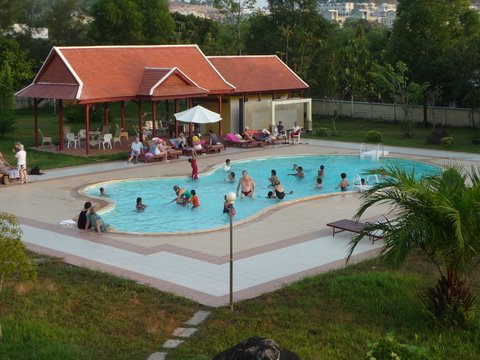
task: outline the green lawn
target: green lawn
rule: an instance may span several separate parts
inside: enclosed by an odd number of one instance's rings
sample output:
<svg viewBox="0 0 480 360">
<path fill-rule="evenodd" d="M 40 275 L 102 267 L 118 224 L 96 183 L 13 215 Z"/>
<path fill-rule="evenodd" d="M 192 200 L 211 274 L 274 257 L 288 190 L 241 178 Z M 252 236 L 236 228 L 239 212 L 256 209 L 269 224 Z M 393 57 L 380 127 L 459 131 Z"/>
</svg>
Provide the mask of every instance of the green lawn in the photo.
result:
<svg viewBox="0 0 480 360">
<path fill-rule="evenodd" d="M 437 328 L 433 326 L 416 295 L 434 283 L 436 275 L 432 266 L 427 265 L 416 257 L 410 261 L 403 270 L 394 271 L 376 260 L 302 280 L 276 292 L 264 295 L 256 299 L 241 302 L 236 305 L 237 310 L 232 314 L 227 308 L 218 309 L 194 337 L 168 357 L 172 360 L 211 360 L 215 354 L 253 335 L 270 337 L 298 354 L 302 360 L 348 360 L 363 359 L 368 349 L 368 344 L 392 331 L 399 342 L 426 348 L 429 359 L 480 359 L 480 323 L 477 319 L 473 328 L 466 330 Z M 472 277 L 477 294 L 480 283 L 478 276 Z"/>
<path fill-rule="evenodd" d="M 414 131 L 414 136 L 410 138 L 405 137 L 405 126 L 402 122 L 397 123 L 362 119 L 341 118 L 336 121 L 337 135 L 325 136 L 320 136 L 316 135 L 315 130 L 319 128 L 328 128 L 332 131 L 332 120 L 328 117 L 323 117 L 315 116 L 313 123 L 314 132 L 305 136 L 316 138 L 321 138 L 326 140 L 330 140 L 350 142 L 366 142 L 366 133 L 371 130 L 375 130 L 380 132 L 382 136 L 382 143 L 386 145 L 444 150 L 459 151 L 476 153 L 480 153 L 480 146 L 472 143 L 473 140 L 480 140 L 480 129 L 447 127 L 445 129 L 454 142 L 452 146 L 448 148 L 444 146 L 428 144 L 426 140 L 432 131 L 431 127 L 426 128 L 421 124 L 416 124 Z"/>
<path fill-rule="evenodd" d="M 404 268 L 395 271 L 378 260 L 373 260 L 299 281 L 278 291 L 237 303 L 233 313 L 227 308 L 212 309 L 212 314 L 192 337 L 169 355 L 170 360 L 211 360 L 215 354 L 251 336 L 266 336 L 274 339 L 282 345 L 294 351 L 304 360 L 363 359 L 370 343 L 392 331 L 398 341 L 426 349 L 429 359 L 477 360 L 480 356 L 480 322 L 478 317 L 470 329 L 443 329 L 432 324 L 416 296 L 436 281 L 435 268 L 417 256 L 410 259 Z M 4 336 L 0 343 L 0 359 L 46 359 L 112 359 L 145 360 L 149 354 L 157 351 L 173 331 L 202 307 L 188 300 L 161 292 L 114 276 L 68 265 L 56 259 L 50 259 L 46 263 L 38 265 L 38 282 L 22 282 L 6 288 L 0 293 L 0 318 Z M 471 277 L 472 289 L 478 294 L 480 287 L 480 272 Z"/>
<path fill-rule="evenodd" d="M 47 262 L 38 266 L 38 280 L 34 282 L 23 282 L 4 289 L 0 294 L 0 320 L 3 330 L 3 337 L 0 341 L 0 358 L 5 360 L 34 359 L 68 359 L 77 360 L 146 359 L 150 354 L 159 350 L 164 341 L 168 339 L 175 328 L 180 326 L 200 309 L 199 305 L 191 301 L 155 290 L 130 281 L 106 274 L 72 266 L 51 258 Z"/>
</svg>

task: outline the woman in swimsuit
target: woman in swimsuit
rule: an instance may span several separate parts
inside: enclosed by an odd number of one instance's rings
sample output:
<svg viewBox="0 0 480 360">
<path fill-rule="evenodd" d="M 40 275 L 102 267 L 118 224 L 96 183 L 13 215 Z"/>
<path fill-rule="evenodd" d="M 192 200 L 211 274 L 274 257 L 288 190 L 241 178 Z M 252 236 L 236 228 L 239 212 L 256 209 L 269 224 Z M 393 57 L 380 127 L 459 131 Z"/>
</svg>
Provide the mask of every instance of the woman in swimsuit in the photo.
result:
<svg viewBox="0 0 480 360">
<path fill-rule="evenodd" d="M 280 183 L 281 182 L 277 180 L 275 183 L 275 196 L 279 199 L 283 199 L 285 196 L 285 191 L 283 187 Z"/>
</svg>

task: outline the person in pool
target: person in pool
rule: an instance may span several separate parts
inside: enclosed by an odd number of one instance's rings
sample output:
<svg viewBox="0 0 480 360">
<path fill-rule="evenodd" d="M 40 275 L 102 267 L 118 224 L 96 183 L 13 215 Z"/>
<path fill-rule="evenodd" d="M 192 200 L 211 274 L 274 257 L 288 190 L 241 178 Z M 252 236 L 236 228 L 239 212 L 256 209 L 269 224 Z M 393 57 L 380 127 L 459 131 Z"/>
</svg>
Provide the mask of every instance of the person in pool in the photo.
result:
<svg viewBox="0 0 480 360">
<path fill-rule="evenodd" d="M 316 180 L 316 187 L 319 188 L 323 187 L 323 181 L 322 177 L 318 176 Z"/>
<path fill-rule="evenodd" d="M 271 172 L 271 176 L 268 180 L 270 181 L 270 186 L 274 186 L 276 181 L 278 180 L 277 174 L 275 169 L 274 171 L 272 168 Z"/>
<path fill-rule="evenodd" d="M 267 195 L 267 198 L 272 199 L 272 198 L 276 198 L 281 200 L 284 199 L 287 194 L 285 191 L 284 187 L 281 184 L 279 180 L 277 180 L 274 185 L 274 192 L 270 191 Z M 288 194 L 292 194 L 293 193 L 293 189 L 292 191 L 288 192 Z"/>
<path fill-rule="evenodd" d="M 230 161 L 231 163 L 230 159 L 226 159 L 225 161 L 224 172 L 228 173 L 229 171 L 230 173 Z"/>
<path fill-rule="evenodd" d="M 141 211 L 145 210 L 145 208 L 149 205 L 143 204 L 142 199 L 141 197 L 137 197 L 136 202 L 136 207 L 137 211 Z"/>
<path fill-rule="evenodd" d="M 176 198 L 175 198 L 170 202 L 175 202 L 179 205 L 185 206 L 189 201 L 191 197 L 192 196 L 190 191 L 185 188 L 180 188 L 180 187 L 176 185 L 172 188 L 176 194 Z"/>
<path fill-rule="evenodd" d="M 323 178 L 325 174 L 325 169 L 324 165 L 320 165 L 320 167 L 318 171 L 318 177 L 319 177 Z"/>
<path fill-rule="evenodd" d="M 254 193 L 255 189 L 255 185 L 253 179 L 251 178 L 246 170 L 242 170 L 242 178 L 239 180 L 237 188 L 237 196 L 239 195 L 239 191 L 241 187 L 241 191 L 242 197 L 250 196 L 249 197 L 253 198 Z"/>
<path fill-rule="evenodd" d="M 341 188 L 341 191 L 346 191 L 349 185 L 349 183 L 346 178 L 347 178 L 347 174 L 346 173 L 342 173 L 340 174 L 341 180 L 338 185 L 337 185 L 335 189 Z"/>
<path fill-rule="evenodd" d="M 288 174 L 289 175 L 296 176 L 298 178 L 304 178 L 303 168 L 301 166 L 297 166 L 296 171 L 296 173 Z"/>
<path fill-rule="evenodd" d="M 197 195 L 195 190 L 193 189 L 192 188 L 191 193 L 192 197 L 190 198 L 189 202 L 192 203 L 192 209 L 193 209 L 200 206 L 199 199 L 198 195 Z"/>
<path fill-rule="evenodd" d="M 105 190 L 104 187 L 101 187 L 99 188 L 100 196 L 108 196 L 108 195 Z"/>
<path fill-rule="evenodd" d="M 231 183 L 235 182 L 236 181 L 235 177 L 235 175 L 236 177 L 235 172 L 233 172 L 233 171 L 229 173 L 227 178 L 224 178 L 224 181 L 227 182 L 227 181 Z"/>
<path fill-rule="evenodd" d="M 227 201 L 227 195 L 225 195 L 224 198 L 224 203 L 223 214 L 231 214 L 233 217 L 236 213 L 236 211 L 234 207 L 233 208 L 233 204 Z"/>
</svg>

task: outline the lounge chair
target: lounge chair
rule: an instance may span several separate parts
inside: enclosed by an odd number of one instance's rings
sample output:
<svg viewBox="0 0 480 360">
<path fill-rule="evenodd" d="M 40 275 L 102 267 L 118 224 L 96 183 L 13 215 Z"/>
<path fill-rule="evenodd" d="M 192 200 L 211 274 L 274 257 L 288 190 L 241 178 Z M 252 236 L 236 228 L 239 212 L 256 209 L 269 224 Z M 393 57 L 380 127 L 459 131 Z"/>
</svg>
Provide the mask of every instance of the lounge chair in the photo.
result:
<svg viewBox="0 0 480 360">
<path fill-rule="evenodd" d="M 38 129 L 38 131 L 40 135 L 42 138 L 42 145 L 43 147 L 45 143 L 50 143 L 48 144 L 52 145 L 52 137 L 48 136 L 45 136 L 43 132 L 42 133 L 41 129 Z"/>
<path fill-rule="evenodd" d="M 260 147 L 264 146 L 264 142 L 260 141 L 252 140 L 254 141 L 241 140 L 237 138 L 234 134 L 230 133 L 229 133 L 225 135 L 224 139 L 227 145 L 247 148 L 250 147 Z"/>
<path fill-rule="evenodd" d="M 332 227 L 333 231 L 333 236 L 338 233 L 346 231 L 354 233 L 361 233 L 365 228 L 369 224 L 346 219 L 341 220 L 326 224 L 327 226 Z M 383 239 L 383 234 L 378 233 L 369 233 L 368 236 L 370 241 L 372 241 L 372 244 L 377 240 Z"/>
<path fill-rule="evenodd" d="M 139 161 L 142 161 L 146 163 L 151 162 L 161 161 L 165 160 L 166 162 L 168 156 L 167 152 L 164 152 L 158 155 L 152 155 L 148 156 L 145 154 L 140 154 L 138 158 Z"/>
</svg>

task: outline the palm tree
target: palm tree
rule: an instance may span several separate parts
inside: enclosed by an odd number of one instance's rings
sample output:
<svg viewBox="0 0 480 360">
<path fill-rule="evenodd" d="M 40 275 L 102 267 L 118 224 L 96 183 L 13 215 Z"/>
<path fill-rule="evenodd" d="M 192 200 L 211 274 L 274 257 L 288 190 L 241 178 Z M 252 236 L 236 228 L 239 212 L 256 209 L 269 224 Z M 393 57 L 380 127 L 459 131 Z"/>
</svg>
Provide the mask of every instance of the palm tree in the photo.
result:
<svg viewBox="0 0 480 360">
<path fill-rule="evenodd" d="M 465 286 L 466 276 L 480 264 L 480 172 L 478 168 L 473 168 L 467 171 L 457 165 L 450 165 L 441 173 L 418 178 L 414 171 L 409 172 L 394 166 L 387 166 L 371 172 L 385 175 L 385 181 L 364 194 L 362 203 L 354 218 L 359 220 L 366 210 L 374 205 L 383 204 L 389 205 L 394 215 L 394 220 L 370 224 L 363 231 L 352 239 L 348 255 L 349 259 L 358 242 L 369 233 L 375 231 L 383 232 L 385 244 L 381 254 L 385 261 L 396 266 L 401 265 L 411 253 L 420 250 L 437 267 L 440 277 L 437 286 L 430 289 L 420 298 L 437 318 L 458 323 L 466 320 L 473 305 L 474 298 Z"/>
</svg>

